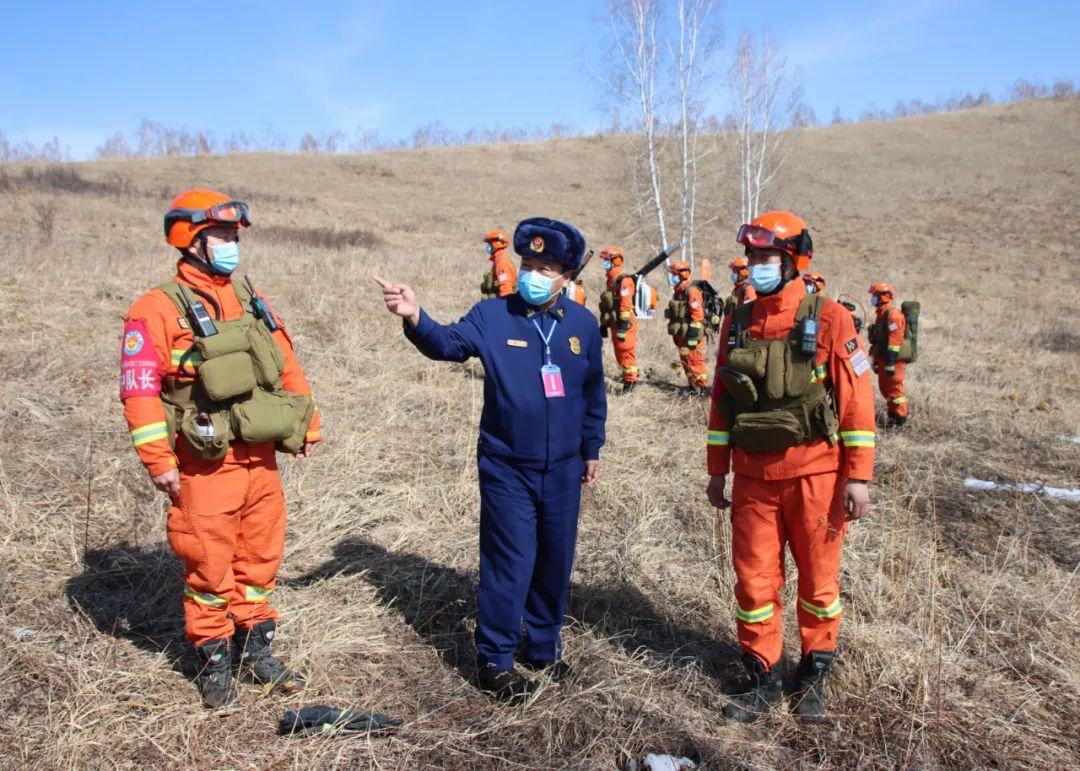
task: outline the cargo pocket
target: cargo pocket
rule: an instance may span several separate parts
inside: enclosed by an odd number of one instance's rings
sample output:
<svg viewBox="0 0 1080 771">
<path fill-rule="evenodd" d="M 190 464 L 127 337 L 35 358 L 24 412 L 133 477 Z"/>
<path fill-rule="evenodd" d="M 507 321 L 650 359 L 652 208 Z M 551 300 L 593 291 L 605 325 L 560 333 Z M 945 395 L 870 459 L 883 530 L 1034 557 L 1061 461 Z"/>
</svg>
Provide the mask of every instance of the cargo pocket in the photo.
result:
<svg viewBox="0 0 1080 771">
<path fill-rule="evenodd" d="M 763 347 L 740 347 L 730 351 L 728 355 L 728 366 L 733 369 L 756 380 L 760 380 L 765 377 L 767 361 L 767 349 Z"/>
<path fill-rule="evenodd" d="M 745 408 L 753 406 L 757 402 L 758 396 L 756 388 L 750 377 L 730 367 L 722 367 L 717 371 L 717 375 L 728 393 L 738 406 Z"/>
<path fill-rule="evenodd" d="M 786 395 L 790 397 L 800 397 L 808 393 L 811 385 L 814 381 L 814 360 L 804 355 L 797 350 L 797 343 L 789 342 L 785 347 L 785 366 L 784 375 Z"/>
<path fill-rule="evenodd" d="M 767 347 L 767 360 L 765 378 L 765 396 L 770 400 L 776 401 L 782 399 L 785 394 L 786 351 L 788 346 L 787 339 L 770 341 Z"/>
<path fill-rule="evenodd" d="M 205 360 L 220 357 L 231 353 L 244 352 L 250 349 L 248 330 L 251 325 L 238 323 L 227 326 L 222 326 L 216 334 L 203 337 L 197 337 L 195 341 L 195 347 Z"/>
<path fill-rule="evenodd" d="M 293 406 L 295 416 L 291 435 L 279 442 L 279 449 L 284 452 L 295 454 L 303 448 L 308 430 L 314 415 L 314 399 L 308 396 L 286 392 L 285 396 Z"/>
<path fill-rule="evenodd" d="M 733 445 L 747 452 L 765 452 L 781 450 L 803 443 L 808 438 L 805 430 L 797 418 L 788 411 L 778 410 L 768 412 L 742 413 L 737 416 L 731 428 L 731 440 Z"/>
<path fill-rule="evenodd" d="M 258 389 L 253 392 L 249 398 L 233 405 L 231 411 L 233 423 L 239 436 L 249 442 L 283 441 L 293 435 L 296 418 L 296 410 L 288 397 L 279 393 L 273 393 Z"/>
<path fill-rule="evenodd" d="M 281 388 L 281 377 L 284 367 L 284 355 L 269 331 L 262 323 L 251 325 L 249 335 L 250 347 L 257 381 L 260 386 L 270 390 L 277 390 Z"/>
<path fill-rule="evenodd" d="M 180 424 L 180 432 L 200 457 L 210 460 L 222 458 L 228 450 L 230 435 L 230 426 L 228 414 L 222 411 L 200 411 L 196 409 L 184 410 Z"/>
<path fill-rule="evenodd" d="M 201 366 L 199 372 L 201 382 L 207 394 L 213 401 L 222 401 L 249 393 L 258 386 L 250 352 L 242 352 L 233 352 L 205 361 Z"/>
</svg>

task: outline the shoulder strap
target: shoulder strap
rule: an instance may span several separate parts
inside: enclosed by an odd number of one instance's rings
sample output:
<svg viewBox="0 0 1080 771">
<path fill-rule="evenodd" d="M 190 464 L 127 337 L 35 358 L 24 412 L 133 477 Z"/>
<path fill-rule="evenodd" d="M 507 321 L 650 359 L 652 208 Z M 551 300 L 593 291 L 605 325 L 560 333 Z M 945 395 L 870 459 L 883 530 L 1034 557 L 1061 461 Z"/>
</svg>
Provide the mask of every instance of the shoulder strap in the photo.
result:
<svg viewBox="0 0 1080 771">
<path fill-rule="evenodd" d="M 187 305 L 181 293 L 179 285 L 174 280 L 160 284 L 155 288 L 164 293 L 175 305 L 182 315 L 187 313 Z"/>
<path fill-rule="evenodd" d="M 801 301 L 796 313 L 795 319 L 796 323 L 807 317 L 819 318 L 825 299 L 820 293 L 807 294 Z"/>
</svg>

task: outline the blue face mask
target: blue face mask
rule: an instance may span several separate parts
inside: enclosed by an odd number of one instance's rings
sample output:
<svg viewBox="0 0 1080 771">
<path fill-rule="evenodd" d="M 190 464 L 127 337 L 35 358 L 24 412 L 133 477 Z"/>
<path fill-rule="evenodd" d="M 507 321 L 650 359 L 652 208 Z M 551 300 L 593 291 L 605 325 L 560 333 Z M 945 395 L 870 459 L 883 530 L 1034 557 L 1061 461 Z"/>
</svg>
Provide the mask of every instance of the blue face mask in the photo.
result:
<svg viewBox="0 0 1080 771">
<path fill-rule="evenodd" d="M 533 305 L 542 305 L 552 297 L 554 280 L 535 271 L 528 270 L 518 273 L 518 293 L 529 303 Z"/>
<path fill-rule="evenodd" d="M 668 279 L 669 283 L 672 288 L 676 288 L 681 282 L 681 278 L 677 274 L 673 274 L 669 273 Z"/>
<path fill-rule="evenodd" d="M 870 304 L 873 306 L 878 306 L 880 303 L 880 298 L 876 295 L 875 295 L 870 298 Z"/>
<path fill-rule="evenodd" d="M 749 267 L 749 280 L 754 289 L 760 293 L 767 294 L 773 291 L 780 285 L 782 277 L 780 263 L 772 264 L 753 265 Z"/>
<path fill-rule="evenodd" d="M 494 249 L 492 245 L 491 244 L 487 244 L 485 248 L 488 255 L 490 255 L 494 253 Z"/>
<path fill-rule="evenodd" d="M 730 274 L 730 279 L 733 284 L 737 284 L 739 281 L 739 276 L 738 274 L 734 272 Z"/>
<path fill-rule="evenodd" d="M 237 242 L 229 242 L 227 243 L 210 246 L 208 251 L 210 256 L 209 264 L 214 273 L 222 275 L 229 275 L 238 267 L 239 259 L 239 251 Z"/>
<path fill-rule="evenodd" d="M 613 265 L 611 261 L 604 261 L 602 264 L 604 270 L 607 272 L 611 271 Z"/>
</svg>

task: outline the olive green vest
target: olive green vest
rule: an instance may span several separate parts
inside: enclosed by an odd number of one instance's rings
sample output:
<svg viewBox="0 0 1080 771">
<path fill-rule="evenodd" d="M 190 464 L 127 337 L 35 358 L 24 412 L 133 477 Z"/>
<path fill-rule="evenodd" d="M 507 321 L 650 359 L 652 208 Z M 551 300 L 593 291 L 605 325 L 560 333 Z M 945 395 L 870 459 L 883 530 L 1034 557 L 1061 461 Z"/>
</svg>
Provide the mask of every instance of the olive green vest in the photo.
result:
<svg viewBox="0 0 1080 771">
<path fill-rule="evenodd" d="M 814 356 L 802 354 L 800 343 L 803 318 L 819 318 L 824 296 L 806 295 L 797 309 L 793 328 L 787 337 L 773 340 L 755 340 L 748 332 L 754 302 L 747 303 L 735 309 L 732 318 L 727 366 L 718 369 L 718 377 L 725 386 L 726 394 L 717 398 L 717 405 L 727 412 L 731 444 L 751 453 L 781 450 L 825 437 L 831 445 L 836 443 L 839 425 L 833 392 L 822 367 L 816 367 Z"/>
<path fill-rule="evenodd" d="M 481 284 L 481 293 L 483 299 L 490 299 L 498 297 L 498 286 L 492 270 L 489 269 L 484 275 Z"/>
<path fill-rule="evenodd" d="M 667 332 L 673 337 L 679 337 L 686 338 L 688 334 L 691 318 L 689 304 L 687 300 L 681 300 L 677 299 L 677 295 L 673 295 L 665 311 L 665 317 L 668 321 Z"/>
<path fill-rule="evenodd" d="M 628 279 L 633 280 L 633 277 L 625 274 L 620 274 L 615 285 L 614 289 L 603 292 L 600 296 L 599 304 L 600 314 L 599 322 L 601 326 L 614 327 L 619 323 L 618 301 L 621 297 L 621 291 L 623 282 Z"/>
<path fill-rule="evenodd" d="M 198 369 L 194 378 L 172 377 L 164 379 L 161 396 L 165 408 L 170 438 L 174 443 L 177 430 L 202 457 L 212 460 L 224 456 L 231 441 L 239 439 L 249 442 L 276 442 L 282 451 L 296 453 L 301 449 L 314 413 L 312 397 L 283 390 L 281 378 L 285 362 L 283 352 L 266 326 L 252 311 L 250 289 L 234 281 L 232 285 L 244 309 L 244 315 L 237 319 L 225 321 L 215 320 L 216 334 L 205 337 L 196 335 L 193 348 L 181 356 L 181 362 Z M 187 303 L 177 283 L 169 282 L 156 287 L 170 298 L 183 316 L 187 318 Z"/>
</svg>

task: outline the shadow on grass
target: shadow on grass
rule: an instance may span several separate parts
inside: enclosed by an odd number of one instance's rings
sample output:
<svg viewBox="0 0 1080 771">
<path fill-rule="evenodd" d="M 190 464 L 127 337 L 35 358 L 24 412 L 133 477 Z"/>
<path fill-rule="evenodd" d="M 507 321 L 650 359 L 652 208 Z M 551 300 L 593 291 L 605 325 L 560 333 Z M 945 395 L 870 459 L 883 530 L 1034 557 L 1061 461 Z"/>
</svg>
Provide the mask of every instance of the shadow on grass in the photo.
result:
<svg viewBox="0 0 1080 771">
<path fill-rule="evenodd" d="M 140 648 L 154 654 L 164 653 L 176 669 L 190 676 L 194 674 L 195 665 L 184 636 L 181 564 L 166 546 L 144 549 L 124 543 L 112 547 L 90 550 L 83 558 L 83 572 L 67 580 L 66 593 L 72 611 L 90 620 L 100 632 L 130 641 Z"/>
<path fill-rule="evenodd" d="M 330 560 L 306 574 L 278 582 L 298 589 L 334 576 L 359 574 L 376 588 L 380 602 L 397 610 L 412 629 L 437 651 L 444 662 L 468 680 L 475 672 L 475 650 L 465 622 L 475 616 L 474 575 L 438 564 L 416 554 L 394 552 L 361 537 L 352 537 L 339 541 Z M 590 627 L 628 653 L 645 653 L 658 667 L 693 661 L 708 675 L 718 680 L 727 680 L 733 666 L 742 659 L 737 647 L 712 639 L 700 631 L 670 622 L 638 588 L 629 584 L 607 585 L 584 585 L 577 583 L 571 585 L 568 612 L 570 624 L 575 620 Z"/>
</svg>

